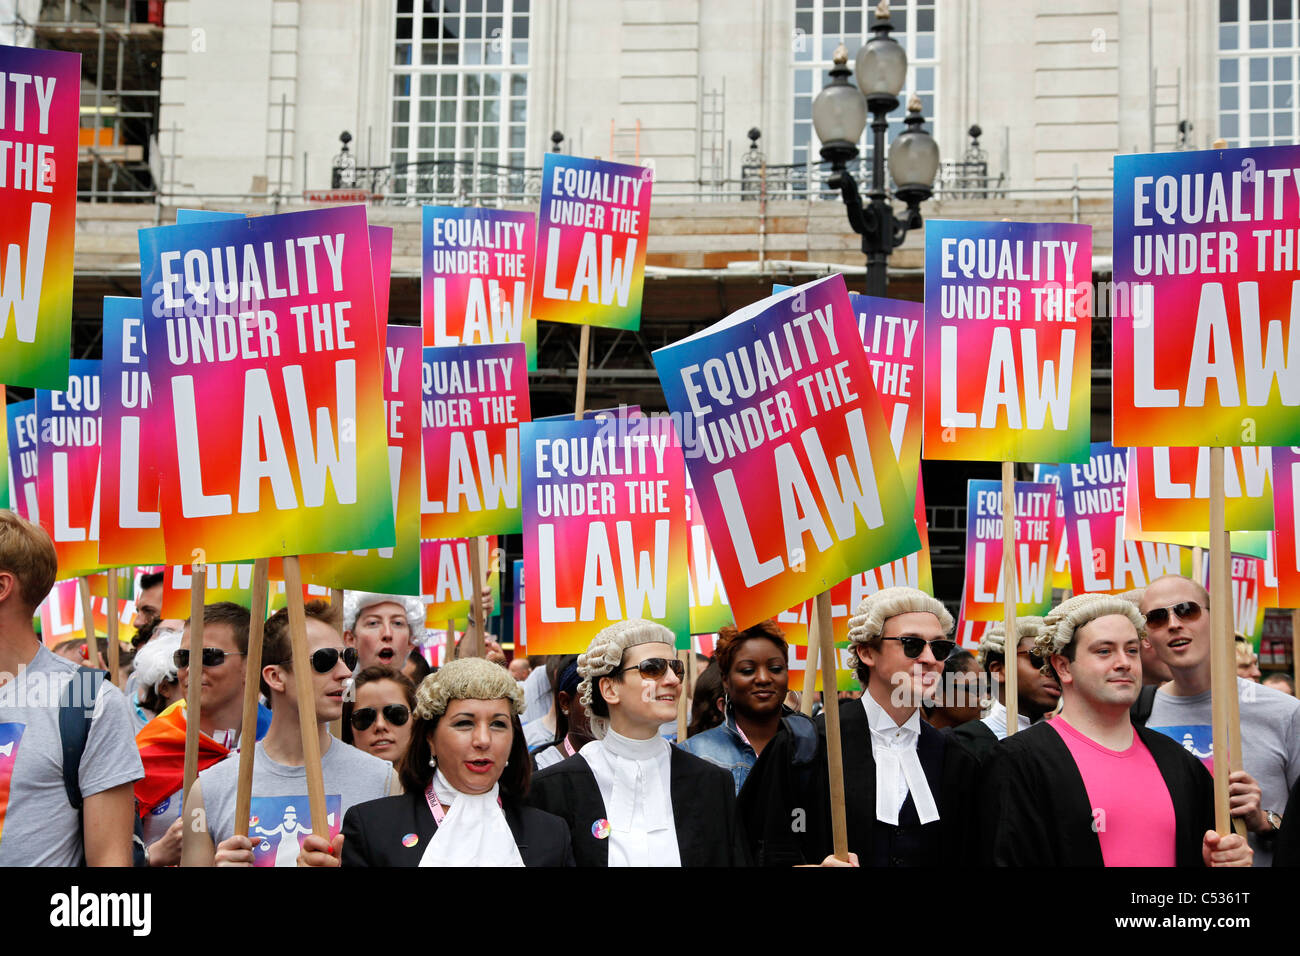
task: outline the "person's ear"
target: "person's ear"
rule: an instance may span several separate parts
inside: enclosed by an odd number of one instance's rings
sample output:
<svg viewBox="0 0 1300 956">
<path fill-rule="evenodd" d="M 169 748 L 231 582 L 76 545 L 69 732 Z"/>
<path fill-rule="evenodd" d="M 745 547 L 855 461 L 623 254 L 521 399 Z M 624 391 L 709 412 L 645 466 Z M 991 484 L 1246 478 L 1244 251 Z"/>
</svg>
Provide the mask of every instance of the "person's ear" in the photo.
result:
<svg viewBox="0 0 1300 956">
<path fill-rule="evenodd" d="M 436 757 L 435 736 L 436 727 L 429 730 L 426 736 L 426 741 L 429 748 L 431 757 Z"/>
<path fill-rule="evenodd" d="M 607 676 L 603 676 L 598 679 L 598 687 L 601 697 L 605 700 L 607 704 L 613 705 L 619 703 L 619 684 L 611 677 Z"/>
<path fill-rule="evenodd" d="M 287 681 L 284 675 L 281 665 L 270 664 L 262 667 L 262 678 L 270 689 L 279 693 L 285 693 L 287 688 Z"/>
<path fill-rule="evenodd" d="M 855 644 L 855 650 L 858 660 L 869 667 L 874 666 L 874 657 L 877 650 L 864 643 Z"/>
<path fill-rule="evenodd" d="M 1070 661 L 1062 654 L 1053 654 L 1050 658 L 1050 662 L 1058 677 L 1058 682 L 1063 686 L 1072 682 L 1070 671 Z"/>
<path fill-rule="evenodd" d="M 988 671 L 991 675 L 995 674 L 1001 676 L 1004 672 L 1004 662 L 995 660 L 989 662 L 987 666 Z"/>
<path fill-rule="evenodd" d="M 349 647 L 355 647 L 357 643 L 354 633 L 350 630 L 345 630 L 342 635 L 345 645 Z"/>
<path fill-rule="evenodd" d="M 0 570 L 0 603 L 4 602 L 18 594 L 20 588 L 20 584 L 17 577 L 12 571 L 4 570 Z"/>
</svg>

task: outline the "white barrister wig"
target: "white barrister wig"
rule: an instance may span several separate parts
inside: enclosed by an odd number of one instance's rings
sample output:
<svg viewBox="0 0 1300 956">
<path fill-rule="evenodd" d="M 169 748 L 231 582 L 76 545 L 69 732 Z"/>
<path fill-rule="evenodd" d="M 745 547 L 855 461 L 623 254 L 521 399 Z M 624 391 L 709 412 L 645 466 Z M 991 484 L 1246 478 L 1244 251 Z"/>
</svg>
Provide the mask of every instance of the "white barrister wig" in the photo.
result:
<svg viewBox="0 0 1300 956">
<path fill-rule="evenodd" d="M 421 645 L 428 641 L 424 627 L 425 615 L 425 606 L 419 597 L 345 590 L 344 603 L 343 631 L 352 631 L 362 612 L 368 608 L 379 604 L 392 603 L 400 606 L 404 609 L 414 644 Z"/>
<path fill-rule="evenodd" d="M 595 714 L 591 709 L 596 684 L 599 678 L 612 673 L 620 664 L 627 648 L 648 643 L 667 643 L 670 647 L 675 645 L 675 637 L 672 631 L 657 623 L 639 619 L 616 622 L 604 628 L 592 639 L 586 652 L 578 656 L 577 667 L 581 681 L 578 687 L 579 699 L 587 709 L 593 734 L 598 739 L 604 738 L 609 719 Z"/>
<path fill-rule="evenodd" d="M 417 690 L 416 714 L 427 721 L 443 715 L 452 700 L 510 700 L 513 715 L 518 716 L 524 711 L 525 701 L 522 686 L 510 676 L 506 668 L 483 658 L 471 657 L 451 661 L 423 680 Z"/>
<path fill-rule="evenodd" d="M 881 590 L 864 598 L 850 618 L 848 638 L 852 644 L 864 644 L 882 635 L 885 620 L 905 613 L 920 612 L 934 614 L 946 634 L 954 629 L 954 621 L 943 604 L 931 595 L 919 590 L 907 587 L 890 587 Z"/>
<path fill-rule="evenodd" d="M 1137 588 L 1122 593 L 1118 596 L 1128 601 L 1141 612 L 1141 603 L 1145 593 L 1145 588 Z M 1146 634 L 1145 627 L 1145 618 L 1143 614 L 1143 623 L 1138 629 L 1139 636 L 1145 638 Z"/>
<path fill-rule="evenodd" d="M 174 662 L 174 652 L 181 647 L 182 637 L 181 631 L 159 631 L 138 650 L 134 658 L 133 665 L 138 684 L 156 690 L 162 682 L 177 680 L 177 669 Z"/>
<path fill-rule="evenodd" d="M 986 666 L 989 655 L 996 654 L 1005 656 L 1005 621 L 997 621 L 988 628 L 980 642 L 977 654 L 978 663 L 982 667 Z M 1043 617 L 1033 616 L 1020 616 L 1016 618 L 1017 644 L 1026 638 L 1033 638 L 1036 642 L 1045 630 L 1045 623 Z"/>
<path fill-rule="evenodd" d="M 1060 652 L 1072 642 L 1078 629 L 1099 618 L 1114 615 L 1122 616 L 1131 622 L 1139 635 L 1143 632 L 1143 618 L 1133 603 L 1122 595 L 1100 594 L 1080 594 L 1065 600 L 1050 612 L 1045 619 L 1046 629 L 1036 640 L 1037 649 L 1045 659 Z M 1043 672 L 1055 677 L 1051 664 L 1049 660 L 1043 664 Z"/>
</svg>

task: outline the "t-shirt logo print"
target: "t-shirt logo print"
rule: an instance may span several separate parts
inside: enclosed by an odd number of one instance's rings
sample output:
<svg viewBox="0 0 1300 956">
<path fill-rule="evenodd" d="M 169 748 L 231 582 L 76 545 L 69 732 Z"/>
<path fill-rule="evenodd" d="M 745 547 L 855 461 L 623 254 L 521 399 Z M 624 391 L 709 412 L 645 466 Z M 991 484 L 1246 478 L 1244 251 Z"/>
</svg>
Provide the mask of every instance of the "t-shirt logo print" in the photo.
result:
<svg viewBox="0 0 1300 956">
<path fill-rule="evenodd" d="M 302 842 L 312 831 L 308 795 L 271 797 L 253 797 L 250 801 L 250 815 L 249 836 L 254 842 L 254 865 L 261 867 L 295 866 Z M 341 829 L 341 796 L 337 794 L 326 795 L 326 808 L 331 840 Z"/>
<path fill-rule="evenodd" d="M 9 799 L 11 778 L 16 761 L 20 741 L 26 725 L 18 722 L 0 723 L 0 839 L 2 841 L 5 818 Z"/>
<path fill-rule="evenodd" d="M 1213 744 L 1212 729 L 1210 725 L 1197 724 L 1190 725 L 1154 726 L 1150 728 L 1163 734 L 1176 741 L 1197 758 L 1213 773 Z"/>
</svg>

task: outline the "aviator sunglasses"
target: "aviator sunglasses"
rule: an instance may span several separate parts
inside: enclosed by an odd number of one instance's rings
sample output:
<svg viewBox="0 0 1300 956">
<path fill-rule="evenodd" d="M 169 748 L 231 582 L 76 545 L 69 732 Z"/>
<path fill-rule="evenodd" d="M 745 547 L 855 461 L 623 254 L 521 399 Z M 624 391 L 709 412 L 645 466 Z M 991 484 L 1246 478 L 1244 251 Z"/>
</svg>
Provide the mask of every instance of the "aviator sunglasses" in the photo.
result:
<svg viewBox="0 0 1300 956">
<path fill-rule="evenodd" d="M 373 707 L 366 707 L 354 711 L 349 719 L 354 730 L 364 731 L 371 727 L 377 718 L 379 711 Z M 409 720 L 410 712 L 406 705 L 396 704 L 390 704 L 382 707 L 382 713 L 385 720 L 390 726 L 402 726 Z"/>
<path fill-rule="evenodd" d="M 905 655 L 908 659 L 916 659 L 920 657 L 926 647 L 929 646 L 936 661 L 942 662 L 948 657 L 956 646 L 956 642 L 949 639 L 937 639 L 930 641 L 917 636 L 905 636 L 901 637 L 884 637 L 880 640 L 900 641 Z"/>
<path fill-rule="evenodd" d="M 244 656 L 239 652 L 229 652 L 220 648 L 204 646 L 201 652 L 202 667 L 216 667 L 222 665 L 228 656 Z M 178 668 L 188 668 L 190 660 L 190 652 L 188 648 L 180 648 L 173 652 L 173 663 Z"/>
<path fill-rule="evenodd" d="M 642 677 L 656 680 L 664 676 L 667 670 L 671 669 L 676 677 L 681 678 L 684 672 L 684 663 L 678 659 L 669 659 L 656 657 L 646 659 L 635 665 L 619 669 L 615 674 L 620 674 L 628 670 L 637 669 Z"/>
<path fill-rule="evenodd" d="M 1151 627 L 1161 627 L 1168 624 L 1171 610 L 1182 622 L 1192 622 L 1197 620 L 1205 609 L 1198 602 L 1186 601 L 1168 607 L 1154 608 L 1146 613 L 1146 626 Z"/>
</svg>

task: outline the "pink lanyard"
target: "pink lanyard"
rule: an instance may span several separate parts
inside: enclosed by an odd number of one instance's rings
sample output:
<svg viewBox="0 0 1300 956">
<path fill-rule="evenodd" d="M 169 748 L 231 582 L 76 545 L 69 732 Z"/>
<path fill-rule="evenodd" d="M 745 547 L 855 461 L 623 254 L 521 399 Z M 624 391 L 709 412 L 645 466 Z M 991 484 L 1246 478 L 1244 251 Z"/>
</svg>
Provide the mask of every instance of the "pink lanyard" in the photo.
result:
<svg viewBox="0 0 1300 956">
<path fill-rule="evenodd" d="M 435 796 L 433 781 L 431 780 L 426 792 L 426 800 L 434 820 L 437 827 L 441 827 L 445 816 L 445 813 L 441 805 Z M 497 800 L 498 806 L 502 806 L 500 796 Z"/>
<path fill-rule="evenodd" d="M 577 753 L 569 741 L 567 735 L 562 740 L 562 746 L 567 755 L 571 757 Z"/>
</svg>

